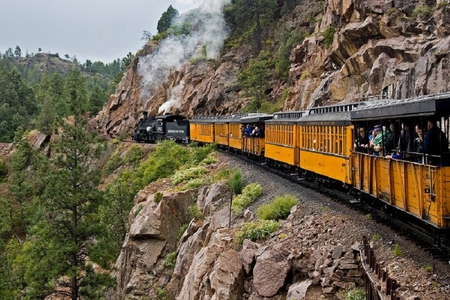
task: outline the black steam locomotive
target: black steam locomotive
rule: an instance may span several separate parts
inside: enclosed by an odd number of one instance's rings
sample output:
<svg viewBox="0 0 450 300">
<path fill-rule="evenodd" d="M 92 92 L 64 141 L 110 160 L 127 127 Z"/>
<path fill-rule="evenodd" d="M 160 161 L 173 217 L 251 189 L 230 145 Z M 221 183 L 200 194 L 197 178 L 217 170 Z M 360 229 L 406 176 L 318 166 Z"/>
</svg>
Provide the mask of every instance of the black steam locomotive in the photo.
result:
<svg viewBox="0 0 450 300">
<path fill-rule="evenodd" d="M 180 143 L 189 143 L 189 121 L 183 116 L 179 115 L 167 114 L 159 116 L 148 116 L 148 112 L 144 112 L 143 117 L 139 121 L 136 126 L 133 138 L 134 141 L 139 142 L 155 143 L 164 140 L 173 140 Z"/>
</svg>

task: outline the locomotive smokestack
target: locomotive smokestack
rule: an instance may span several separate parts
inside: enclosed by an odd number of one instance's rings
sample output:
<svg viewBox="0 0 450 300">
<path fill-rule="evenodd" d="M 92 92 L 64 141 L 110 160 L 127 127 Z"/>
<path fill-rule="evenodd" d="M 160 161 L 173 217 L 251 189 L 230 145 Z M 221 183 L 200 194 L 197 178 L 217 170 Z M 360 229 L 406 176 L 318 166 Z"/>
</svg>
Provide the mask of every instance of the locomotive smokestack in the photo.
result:
<svg viewBox="0 0 450 300">
<path fill-rule="evenodd" d="M 147 118 L 148 113 L 149 112 L 145 111 L 143 113 L 143 119 L 146 120 Z"/>
</svg>

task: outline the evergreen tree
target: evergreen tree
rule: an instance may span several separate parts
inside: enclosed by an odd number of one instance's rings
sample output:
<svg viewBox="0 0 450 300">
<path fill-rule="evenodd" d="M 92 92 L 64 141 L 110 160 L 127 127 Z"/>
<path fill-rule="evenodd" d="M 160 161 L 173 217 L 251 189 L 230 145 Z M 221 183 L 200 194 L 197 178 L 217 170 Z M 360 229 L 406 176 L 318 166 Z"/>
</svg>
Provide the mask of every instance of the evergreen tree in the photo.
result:
<svg viewBox="0 0 450 300">
<path fill-rule="evenodd" d="M 277 0 L 233 0 L 231 6 L 227 8 L 225 16 L 227 21 L 233 28 L 237 28 L 242 31 L 246 31 L 251 30 L 254 37 L 257 52 L 261 51 L 262 47 L 262 31 L 268 22 L 272 21 L 277 7 Z"/>
<path fill-rule="evenodd" d="M 247 96 L 251 96 L 251 103 L 246 107 L 247 111 L 255 112 L 259 110 L 261 106 L 264 101 L 268 101 L 268 96 L 266 92 L 270 87 L 269 81 L 270 75 L 269 70 L 273 69 L 273 62 L 271 59 L 270 53 L 266 51 L 262 51 L 259 56 L 255 59 L 250 59 L 249 66 L 238 74 L 238 78 Z"/>
<path fill-rule="evenodd" d="M 22 77 L 18 69 L 14 67 L 11 71 L 7 71 L 4 67 L 0 71 L 0 115 L 2 116 L 0 120 L 0 142 L 12 142 L 15 130 L 20 126 L 24 127 L 24 130 L 30 128 L 30 122 L 36 113 L 37 109 L 33 90 L 30 88 L 23 82 Z"/>
<path fill-rule="evenodd" d="M 94 86 L 90 93 L 89 98 L 89 109 L 90 113 L 94 115 L 98 113 L 103 107 L 104 103 L 106 102 L 107 98 L 105 91 L 98 86 Z"/>
<path fill-rule="evenodd" d="M 54 147 L 49 169 L 44 179 L 45 188 L 35 205 L 36 218 L 31 237 L 24 245 L 24 250 L 19 260 L 24 271 L 24 278 L 29 288 L 29 297 L 42 297 L 49 294 L 58 294 L 76 300 L 86 291 L 93 297 L 94 293 L 92 288 L 101 289 L 103 285 L 93 286 L 91 280 L 98 280 L 99 275 L 93 273 L 92 268 L 87 261 L 90 251 L 95 245 L 95 240 L 101 235 L 105 233 L 106 227 L 97 221 L 98 209 L 103 199 L 103 193 L 97 189 L 100 178 L 100 172 L 91 164 L 94 159 L 98 157 L 104 147 L 96 134 L 87 132 L 88 119 L 86 115 L 88 103 L 84 80 L 78 70 L 72 70 L 69 75 L 65 86 L 64 95 L 68 105 L 71 117 L 67 119 L 58 118 L 60 137 Z M 54 290 L 57 285 L 65 289 Z"/>
<path fill-rule="evenodd" d="M 166 11 L 164 12 L 159 20 L 157 25 L 157 29 L 158 33 L 162 33 L 166 31 L 170 28 L 173 23 L 174 20 L 179 16 L 179 12 L 170 5 Z"/>
</svg>

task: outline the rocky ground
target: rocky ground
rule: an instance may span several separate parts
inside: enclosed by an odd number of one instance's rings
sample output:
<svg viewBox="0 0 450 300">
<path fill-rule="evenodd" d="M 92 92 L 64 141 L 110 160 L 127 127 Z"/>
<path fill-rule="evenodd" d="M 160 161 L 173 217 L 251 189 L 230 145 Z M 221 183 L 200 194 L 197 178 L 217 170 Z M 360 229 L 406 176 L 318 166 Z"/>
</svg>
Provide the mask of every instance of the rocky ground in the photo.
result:
<svg viewBox="0 0 450 300">
<path fill-rule="evenodd" d="M 269 174 L 263 169 L 239 158 L 221 153 L 220 160 L 241 169 L 247 182 L 258 182 L 262 185 L 264 192 L 260 199 L 251 205 L 250 210 L 254 212 L 258 206 L 273 199 L 277 195 L 291 194 L 300 200 L 299 208 L 295 213 L 296 220 L 310 220 L 316 227 L 320 224 L 326 224 L 326 233 L 317 235 L 314 239 L 315 247 L 319 248 L 328 245 L 361 243 L 364 236 L 368 237 L 373 248 L 378 262 L 399 285 L 397 292 L 400 299 L 450 299 L 450 267 L 448 262 L 433 258 L 430 254 L 417 247 L 414 242 L 402 236 L 391 228 L 375 221 L 368 216 L 360 213 L 334 200 L 329 197 L 273 174 Z M 312 286 L 308 290 L 306 299 L 317 299 L 325 297 L 321 288 Z M 394 248 L 401 249 L 401 255 L 394 256 Z M 335 299 L 343 299 L 343 293 L 331 296 Z M 380 290 L 384 289 L 385 284 L 380 282 Z M 295 238 L 297 236 L 290 236 L 286 239 Z"/>
</svg>

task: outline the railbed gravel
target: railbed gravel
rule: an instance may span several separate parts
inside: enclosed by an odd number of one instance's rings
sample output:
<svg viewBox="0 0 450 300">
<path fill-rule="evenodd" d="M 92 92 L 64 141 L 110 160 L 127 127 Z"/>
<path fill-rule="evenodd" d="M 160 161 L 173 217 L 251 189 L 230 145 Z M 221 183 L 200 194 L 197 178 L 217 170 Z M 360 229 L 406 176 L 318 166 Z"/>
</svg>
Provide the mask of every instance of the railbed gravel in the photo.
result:
<svg viewBox="0 0 450 300">
<path fill-rule="evenodd" d="M 329 216 L 330 213 L 337 216 L 345 216 L 346 221 L 341 228 L 334 229 L 334 238 L 343 244 L 347 242 L 362 242 L 363 236 L 369 237 L 378 262 L 386 268 L 390 277 L 395 278 L 400 286 L 398 292 L 401 299 L 416 300 L 421 299 L 425 300 L 430 299 L 450 299 L 450 262 L 434 258 L 430 254 L 419 248 L 409 239 L 404 237 L 390 227 L 378 222 L 350 207 L 319 192 L 269 172 L 262 166 L 228 153 L 219 153 L 219 160 L 226 163 L 231 167 L 240 169 L 247 184 L 255 182 L 259 183 L 263 189 L 263 193 L 255 202 L 250 205 L 249 210 L 255 213 L 257 207 L 273 200 L 276 196 L 288 194 L 294 196 L 300 200 L 300 206 L 304 214 L 314 214 L 317 218 Z M 399 245 L 402 252 L 401 257 L 394 257 L 394 250 L 395 244 Z M 320 214 L 322 210 L 327 210 L 327 214 Z M 313 299 L 318 295 L 312 295 L 309 299 Z M 375 236 L 380 237 L 379 239 L 370 239 Z"/>
</svg>

